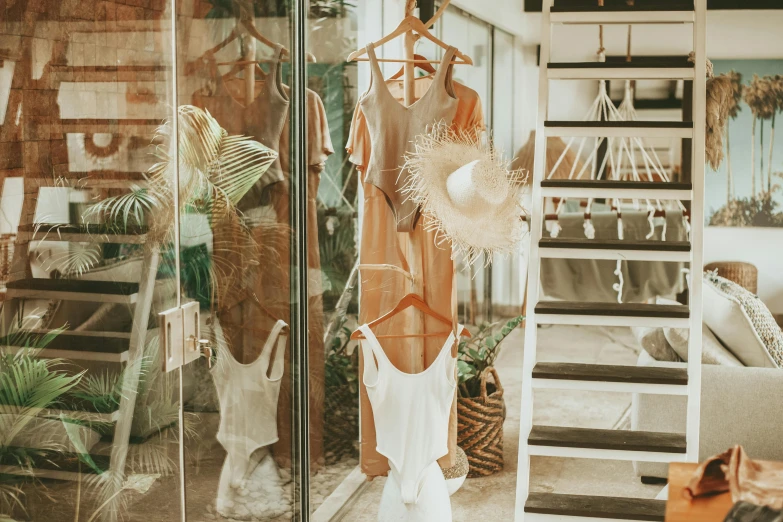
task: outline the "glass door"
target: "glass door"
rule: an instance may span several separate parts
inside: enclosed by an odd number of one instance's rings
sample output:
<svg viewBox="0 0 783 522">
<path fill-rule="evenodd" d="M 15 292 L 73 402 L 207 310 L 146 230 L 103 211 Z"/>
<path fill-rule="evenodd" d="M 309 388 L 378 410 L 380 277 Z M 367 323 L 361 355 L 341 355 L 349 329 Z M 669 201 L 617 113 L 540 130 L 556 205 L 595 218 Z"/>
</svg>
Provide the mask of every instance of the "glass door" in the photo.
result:
<svg viewBox="0 0 783 522">
<path fill-rule="evenodd" d="M 133 520 L 169 521 L 180 519 L 181 433 L 193 434 L 197 419 L 181 416 L 179 373 L 164 373 L 157 314 L 176 305 L 178 292 L 170 150 L 173 98 L 172 3 L 167 1 L 37 2 L 24 0 L 4 5 L 0 18 L 0 173 L 3 181 L 0 202 L 0 278 L 2 282 L 2 317 L 0 333 L 0 519 L 58 521 Z"/>
<path fill-rule="evenodd" d="M 178 17 L 179 166 L 178 213 L 182 303 L 195 302 L 200 312 L 201 334 L 209 355 L 183 367 L 184 451 L 187 516 L 189 521 L 220 520 L 291 520 L 294 516 L 300 424 L 299 382 L 294 378 L 301 369 L 297 358 L 302 348 L 299 263 L 301 231 L 298 219 L 300 195 L 296 176 L 295 111 L 297 100 L 292 85 L 295 63 L 291 27 L 292 16 L 288 2 L 223 2 L 211 1 L 183 5 Z"/>
</svg>

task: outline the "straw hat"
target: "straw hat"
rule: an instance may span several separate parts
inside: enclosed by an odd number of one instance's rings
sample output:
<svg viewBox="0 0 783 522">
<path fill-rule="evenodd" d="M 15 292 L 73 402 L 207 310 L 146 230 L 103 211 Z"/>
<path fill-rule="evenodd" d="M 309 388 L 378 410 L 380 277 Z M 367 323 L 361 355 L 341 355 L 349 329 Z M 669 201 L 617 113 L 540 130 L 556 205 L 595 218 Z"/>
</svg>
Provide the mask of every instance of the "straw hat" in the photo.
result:
<svg viewBox="0 0 783 522">
<path fill-rule="evenodd" d="M 479 131 L 456 131 L 443 123 L 431 127 L 429 132 L 418 136 L 415 142 L 415 151 L 406 155 L 405 169 L 410 173 L 401 191 L 422 208 L 424 227 L 429 230 L 437 230 L 437 242 L 451 242 L 455 255 L 463 255 L 467 263 L 472 264 L 485 253 L 485 263 L 490 264 L 494 254 L 509 254 L 515 251 L 524 229 L 522 217 L 525 212 L 521 205 L 521 197 L 526 175 L 521 171 L 509 171 L 500 155 L 488 144 L 481 144 Z"/>
</svg>

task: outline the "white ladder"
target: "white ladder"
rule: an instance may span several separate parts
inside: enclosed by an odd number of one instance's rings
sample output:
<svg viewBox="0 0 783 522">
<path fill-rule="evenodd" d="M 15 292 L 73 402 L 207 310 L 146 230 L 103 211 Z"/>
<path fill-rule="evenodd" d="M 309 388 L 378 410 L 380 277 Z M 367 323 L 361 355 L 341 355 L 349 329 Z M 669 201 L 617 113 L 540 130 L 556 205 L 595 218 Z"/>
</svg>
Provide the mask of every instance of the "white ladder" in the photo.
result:
<svg viewBox="0 0 783 522">
<path fill-rule="evenodd" d="M 515 521 L 571 521 L 664 520 L 665 501 L 531 492 L 530 477 L 530 456 L 545 456 L 659 462 L 698 461 L 699 451 L 702 321 L 703 212 L 705 153 L 706 53 L 706 0 L 670 0 L 664 7 L 647 4 L 637 7 L 610 0 L 604 8 L 582 2 L 544 0 L 542 19 L 541 66 L 530 227 L 531 239 L 528 274 L 527 314 L 524 351 L 519 461 Z M 689 306 L 540 301 L 540 260 L 544 258 L 605 259 L 690 262 Z M 692 137 L 692 180 L 686 183 L 544 179 L 547 136 L 644 137 Z M 602 197 L 690 200 L 691 229 L 689 242 L 665 242 L 542 238 L 545 197 L 577 198 Z M 575 122 L 547 121 L 550 79 L 663 79 L 693 80 L 693 122 Z M 687 369 L 596 365 L 572 363 L 538 363 L 536 355 L 537 325 L 661 326 L 690 329 Z M 687 426 L 685 434 L 536 426 L 533 422 L 533 394 L 535 389 L 582 390 L 680 395 L 687 396 Z M 695 65 L 635 65 L 612 63 L 550 63 L 552 24 L 638 24 L 643 23 L 692 25 Z"/>
</svg>

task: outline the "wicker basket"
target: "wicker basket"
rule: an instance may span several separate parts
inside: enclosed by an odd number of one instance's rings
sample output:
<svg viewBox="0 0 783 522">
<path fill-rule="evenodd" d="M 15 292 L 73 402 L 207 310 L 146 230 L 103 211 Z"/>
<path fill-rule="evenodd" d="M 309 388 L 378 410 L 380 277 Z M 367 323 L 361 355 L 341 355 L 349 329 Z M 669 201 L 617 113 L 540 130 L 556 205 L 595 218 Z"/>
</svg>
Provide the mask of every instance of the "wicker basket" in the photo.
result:
<svg viewBox="0 0 783 522">
<path fill-rule="evenodd" d="M 758 271 L 756 267 L 750 263 L 733 261 L 735 262 L 715 262 L 705 265 L 705 271 L 712 271 L 717 270 L 718 275 L 738 284 L 753 294 L 758 294 Z"/>
<path fill-rule="evenodd" d="M 470 467 L 468 477 L 477 477 L 491 475 L 503 469 L 503 423 L 504 419 L 503 390 L 495 368 L 488 368 L 481 374 L 481 396 L 476 398 L 458 398 L 458 426 L 457 445 L 465 451 Z M 487 389 L 487 378 L 490 373 L 493 377 L 495 390 L 488 394 Z"/>
</svg>

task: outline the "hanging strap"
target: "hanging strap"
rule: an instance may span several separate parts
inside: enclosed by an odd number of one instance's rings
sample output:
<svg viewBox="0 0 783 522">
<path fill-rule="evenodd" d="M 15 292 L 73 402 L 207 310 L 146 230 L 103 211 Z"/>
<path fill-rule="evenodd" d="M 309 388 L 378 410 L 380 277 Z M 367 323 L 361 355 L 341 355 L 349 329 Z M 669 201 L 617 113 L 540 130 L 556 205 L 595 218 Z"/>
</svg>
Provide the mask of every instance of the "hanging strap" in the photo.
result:
<svg viewBox="0 0 783 522">
<path fill-rule="evenodd" d="M 280 355 L 281 349 L 281 338 L 283 351 L 284 351 L 286 336 L 280 336 L 280 333 L 287 324 L 283 320 L 278 320 L 273 327 L 262 350 L 260 357 L 260 361 L 265 373 L 271 377 L 277 368 L 279 362 L 283 362 Z M 270 362 L 272 354 L 272 349 L 277 341 L 277 349 L 275 355 L 275 361 L 270 369 Z"/>
<path fill-rule="evenodd" d="M 376 349 L 382 350 L 374 334 L 366 323 L 358 327 L 366 339 L 358 341 L 361 347 L 364 362 L 364 366 L 362 380 L 366 387 L 373 387 L 377 384 L 380 374 L 380 368 L 381 354 L 375 354 Z"/>
</svg>

